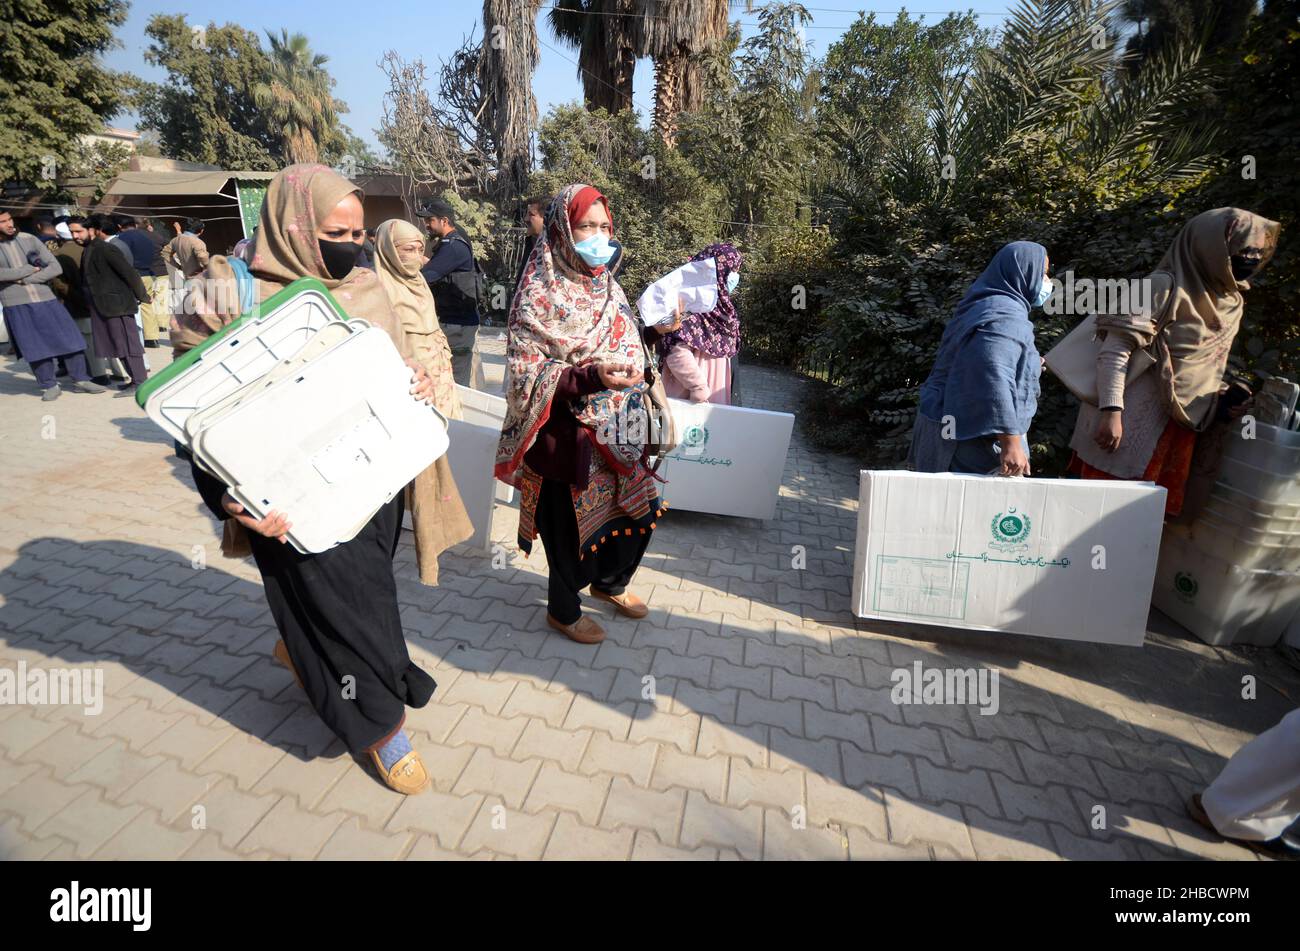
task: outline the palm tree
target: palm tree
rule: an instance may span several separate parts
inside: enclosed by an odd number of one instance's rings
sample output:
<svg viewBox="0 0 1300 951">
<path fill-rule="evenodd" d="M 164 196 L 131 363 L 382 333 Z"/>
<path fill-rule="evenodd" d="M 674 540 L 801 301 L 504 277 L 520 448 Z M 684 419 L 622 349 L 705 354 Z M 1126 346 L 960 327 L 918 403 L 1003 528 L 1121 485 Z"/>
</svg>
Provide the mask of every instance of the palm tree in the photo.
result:
<svg viewBox="0 0 1300 951">
<path fill-rule="evenodd" d="M 328 56 L 312 53 L 307 37 L 299 33 L 291 34 L 282 29 L 280 36 L 267 32 L 271 47 L 269 52 L 270 66 L 267 78 L 254 87 L 254 102 L 269 113 L 271 124 L 278 128 L 282 141 L 282 156 L 288 164 L 321 161 L 322 153 L 343 144 L 339 130 L 338 112 L 343 111 L 332 93 L 334 81 L 325 68 Z"/>
<path fill-rule="evenodd" d="M 530 134 L 537 121 L 536 103 L 532 90 L 532 79 L 539 57 L 536 17 L 543 0 L 483 0 L 484 40 L 479 65 L 480 84 L 483 91 L 485 119 L 492 126 L 497 154 L 497 192 L 501 197 L 518 198 L 522 196 L 531 166 Z"/>
<path fill-rule="evenodd" d="M 676 135 L 678 114 L 684 111 L 694 111 L 701 105 L 704 89 L 701 71 L 701 57 L 726 39 L 729 28 L 729 0 L 638 0 L 639 16 L 635 33 L 638 54 L 652 58 L 655 65 L 654 128 L 661 141 L 671 148 Z"/>
<path fill-rule="evenodd" d="M 1172 47 L 1199 44 L 1205 53 L 1236 43 L 1244 36 L 1250 19 L 1258 6 L 1256 0 L 1124 0 L 1117 12 L 1119 19 L 1136 27 L 1135 33 L 1127 40 L 1126 51 L 1134 56 L 1128 65 L 1133 70 Z"/>
<path fill-rule="evenodd" d="M 556 0 L 548 15 L 552 30 L 561 42 L 578 52 L 578 75 L 583 83 L 585 105 L 588 110 L 603 108 L 612 113 L 633 106 L 633 77 L 637 55 L 634 31 L 639 0 Z"/>
</svg>

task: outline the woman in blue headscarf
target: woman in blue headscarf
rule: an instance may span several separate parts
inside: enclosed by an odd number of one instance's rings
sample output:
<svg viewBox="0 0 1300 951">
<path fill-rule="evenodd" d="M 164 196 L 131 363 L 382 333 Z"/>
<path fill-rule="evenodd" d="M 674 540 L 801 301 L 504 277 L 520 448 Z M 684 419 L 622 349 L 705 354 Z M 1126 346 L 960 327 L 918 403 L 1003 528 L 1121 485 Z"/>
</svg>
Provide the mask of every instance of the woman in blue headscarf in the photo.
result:
<svg viewBox="0 0 1300 951">
<path fill-rule="evenodd" d="M 915 471 L 1027 476 L 1031 473 L 1026 435 L 1037 407 L 1041 361 L 1035 345 L 1029 310 L 1046 302 L 1052 291 L 1046 249 L 1035 242 L 1015 241 L 1003 247 L 967 291 L 944 331 L 932 371 L 922 387 L 908 464 Z"/>
</svg>

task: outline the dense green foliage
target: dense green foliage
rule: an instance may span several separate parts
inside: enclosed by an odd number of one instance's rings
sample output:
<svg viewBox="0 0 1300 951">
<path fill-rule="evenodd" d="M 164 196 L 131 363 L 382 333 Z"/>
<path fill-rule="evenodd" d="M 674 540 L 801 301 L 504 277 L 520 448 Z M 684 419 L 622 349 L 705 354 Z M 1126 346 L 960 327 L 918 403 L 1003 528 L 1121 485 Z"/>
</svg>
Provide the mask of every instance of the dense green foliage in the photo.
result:
<svg viewBox="0 0 1300 951">
<path fill-rule="evenodd" d="M 635 115 L 629 109 L 611 115 L 600 109 L 591 112 L 575 105 L 554 108 L 543 121 L 538 139 L 542 168 L 530 179 L 530 194 L 553 195 L 575 181 L 591 184 L 607 195 L 612 207 L 616 238 L 625 246 L 626 264 L 620 283 L 633 301 L 646 285 L 716 239 L 725 208 L 725 193 L 676 151 L 663 148 L 651 131 L 638 126 Z"/>
<path fill-rule="evenodd" d="M 142 83 L 139 95 L 140 127 L 157 132 L 165 156 L 237 169 L 272 170 L 278 166 L 274 158 L 278 138 L 266 114 L 254 102 L 254 89 L 269 74 L 270 64 L 256 33 L 233 24 L 200 26 L 191 25 L 184 15 L 155 15 L 145 29 L 151 42 L 144 56 L 147 63 L 165 68 L 169 76 L 164 84 Z"/>
<path fill-rule="evenodd" d="M 1295 104 L 1296 2 L 1269 2 L 1238 45 L 1223 45 L 1210 57 L 1195 44 L 1165 43 L 1135 70 L 1116 49 L 1115 6 L 1081 0 L 1040 0 L 1018 4 L 996 44 L 956 18 L 926 32 L 904 16 L 887 28 L 864 21 L 831 49 L 822 68 L 823 84 L 816 111 L 819 142 L 811 148 L 818 171 L 802 183 L 832 237 L 822 240 L 797 230 L 763 252 L 741 295 L 749 352 L 814 371 L 835 381 L 834 393 L 809 405 L 806 421 L 822 442 L 882 465 L 898 464 L 905 451 L 917 396 L 952 308 L 998 247 L 1012 239 L 1037 240 L 1049 248 L 1054 274 L 1099 279 L 1138 278 L 1152 270 L 1184 220 L 1205 209 L 1232 204 L 1283 221 L 1282 249 L 1248 298 L 1247 317 L 1232 358 L 1238 367 L 1296 373 L 1296 308 L 1300 277 L 1286 234 L 1296 221 L 1298 154 Z M 1077 404 L 1049 375 L 1032 435 L 1044 472 L 1062 463 Z M 1080 316 L 1034 312 L 1040 351 L 1045 352 Z M 876 125 L 843 90 L 882 88 L 889 121 Z"/>
<path fill-rule="evenodd" d="M 0 20 L 0 168 L 0 182 L 13 180 L 45 184 L 63 176 L 58 166 L 72 161 L 82 135 L 99 131 L 124 102 L 126 88 L 122 76 L 104 68 L 98 57 L 112 46 L 114 29 L 126 20 L 126 0 L 31 0 L 6 6 Z"/>
<path fill-rule="evenodd" d="M 165 83 L 139 83 L 140 127 L 157 133 L 164 156 L 183 160 L 213 164 L 232 169 L 272 170 L 299 160 L 338 161 L 346 152 L 363 164 L 366 157 L 354 153 L 358 141 L 336 117 L 348 107 L 332 97 L 333 81 L 325 67 L 326 58 L 312 53 L 305 36 L 269 33 L 270 53 L 264 50 L 257 34 L 234 24 L 191 25 L 183 15 L 157 15 L 151 18 L 145 32 L 152 41 L 144 56 L 148 63 L 166 68 L 168 77 Z"/>
</svg>

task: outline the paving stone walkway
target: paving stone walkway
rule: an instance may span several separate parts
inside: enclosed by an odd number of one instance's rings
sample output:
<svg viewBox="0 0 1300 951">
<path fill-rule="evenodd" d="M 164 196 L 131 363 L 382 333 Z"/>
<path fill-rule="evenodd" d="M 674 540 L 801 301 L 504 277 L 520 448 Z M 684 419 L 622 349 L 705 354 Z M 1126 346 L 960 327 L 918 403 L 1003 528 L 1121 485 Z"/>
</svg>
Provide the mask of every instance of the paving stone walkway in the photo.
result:
<svg viewBox="0 0 1300 951">
<path fill-rule="evenodd" d="M 167 439 L 125 398 L 71 394 L 42 404 L 24 364 L 0 360 L 0 667 L 103 671 L 105 697 L 97 715 L 73 706 L 0 704 L 0 858 L 900 858 L 1255 858 L 1252 852 L 1213 841 L 1184 815 L 1183 800 L 1206 784 L 1235 750 L 1298 704 L 1300 678 L 1276 650 L 1207 648 L 1157 616 L 1143 650 L 859 621 L 848 610 L 858 474 L 852 461 L 815 451 L 795 436 L 776 519 L 764 522 L 672 512 L 660 525 L 633 589 L 652 606 L 649 618 L 634 623 L 593 604 L 610 635 L 597 649 L 573 644 L 545 628 L 543 552 L 525 561 L 514 553 L 515 510 L 498 505 L 493 534 L 512 552 L 510 563 L 495 569 L 490 556 L 458 549 L 443 556 L 441 587 L 424 589 L 415 580 L 414 551 L 405 541 L 396 560 L 402 613 L 413 657 L 440 682 L 432 703 L 409 716 L 409 729 L 435 780 L 432 792 L 404 799 L 355 764 L 315 717 L 287 671 L 270 660 L 275 634 L 252 563 L 223 560 L 211 523 Z M 986 667 L 1000 671 L 1000 710 L 989 717 L 968 706 L 897 706 L 890 702 L 891 671 L 919 660 L 929 667 Z M 784 373 L 749 367 L 743 381 L 748 405 L 797 410 L 806 384 Z M 807 549 L 806 568 L 790 567 L 794 545 Z M 1257 678 L 1257 699 L 1242 699 L 1246 676 Z"/>
</svg>

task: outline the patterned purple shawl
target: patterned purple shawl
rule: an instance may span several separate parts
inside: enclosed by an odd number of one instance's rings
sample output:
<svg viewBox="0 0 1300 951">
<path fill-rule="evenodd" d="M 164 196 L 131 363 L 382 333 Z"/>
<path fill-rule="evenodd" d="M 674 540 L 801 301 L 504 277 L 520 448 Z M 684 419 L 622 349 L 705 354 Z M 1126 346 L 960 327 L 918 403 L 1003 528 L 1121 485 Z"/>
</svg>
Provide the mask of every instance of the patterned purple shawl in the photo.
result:
<svg viewBox="0 0 1300 951">
<path fill-rule="evenodd" d="M 742 256 L 734 246 L 726 242 L 708 246 L 689 260 L 698 261 L 715 257 L 717 264 L 718 304 L 711 312 L 685 315 L 680 329 L 661 338 L 657 344 L 661 358 L 677 345 L 685 345 L 713 357 L 731 357 L 736 355 L 740 341 L 740 324 L 734 304 L 727 291 L 726 282 L 728 275 L 741 267 Z"/>
</svg>

